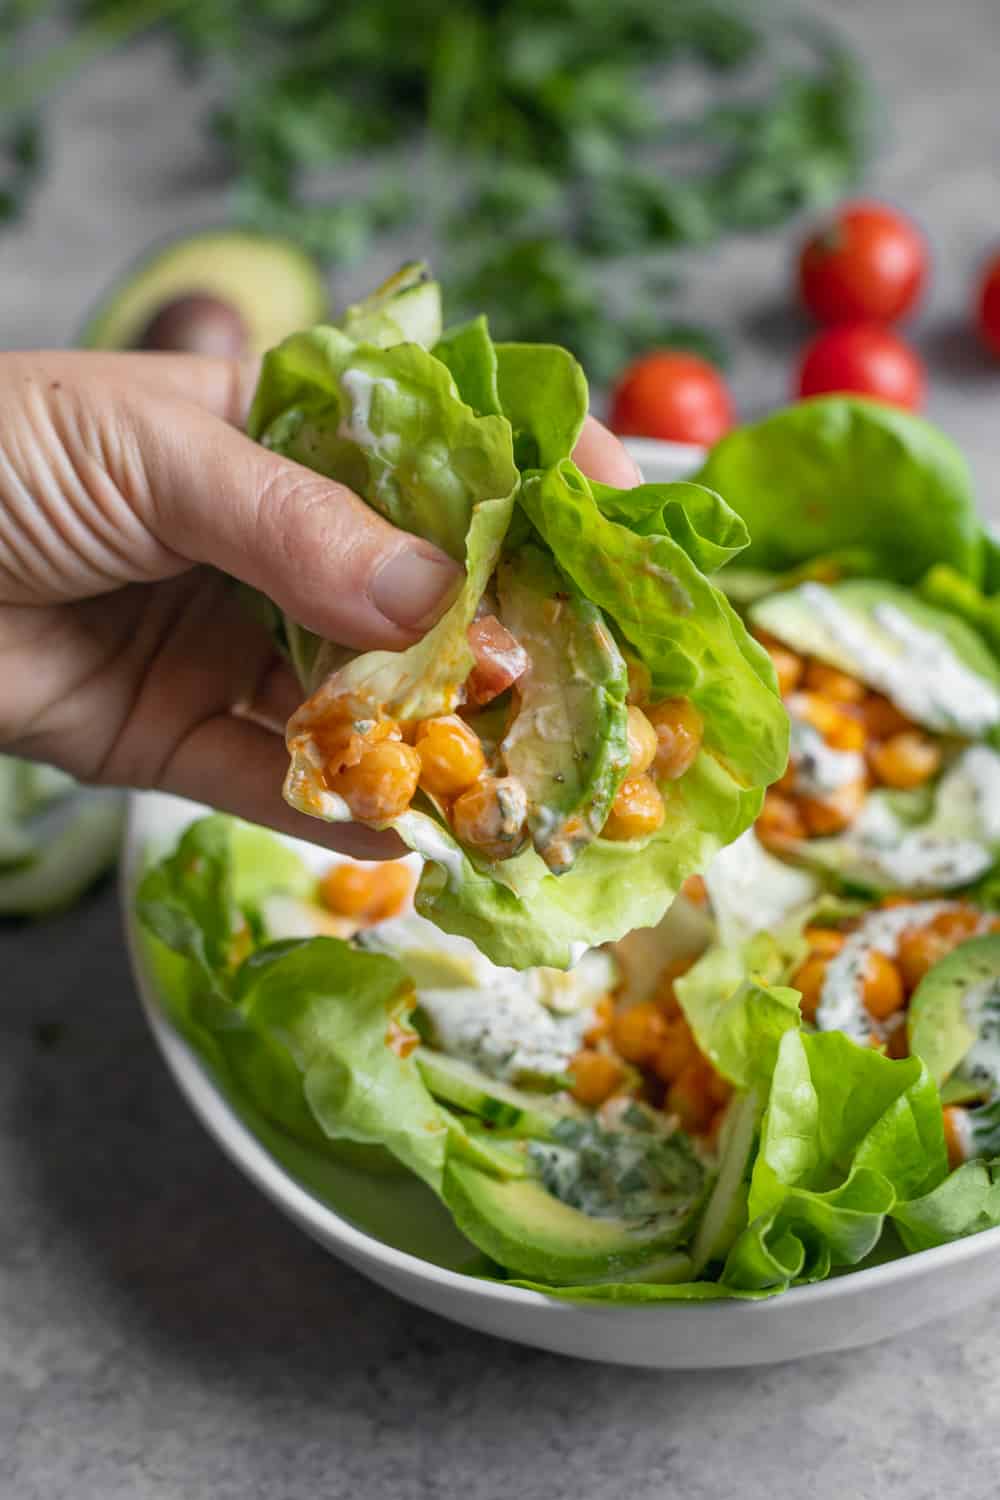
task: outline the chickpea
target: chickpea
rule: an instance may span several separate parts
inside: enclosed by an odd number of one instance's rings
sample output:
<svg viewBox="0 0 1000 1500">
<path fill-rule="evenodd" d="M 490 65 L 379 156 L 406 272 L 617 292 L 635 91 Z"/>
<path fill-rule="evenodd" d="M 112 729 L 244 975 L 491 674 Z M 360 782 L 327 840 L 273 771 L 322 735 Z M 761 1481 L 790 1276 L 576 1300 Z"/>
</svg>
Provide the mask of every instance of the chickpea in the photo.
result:
<svg viewBox="0 0 1000 1500">
<path fill-rule="evenodd" d="M 845 934 L 834 929 L 811 927 L 804 928 L 803 936 L 809 947 L 810 953 L 827 958 L 835 956 L 842 948 L 846 940 Z"/>
<path fill-rule="evenodd" d="M 686 878 L 681 887 L 681 893 L 689 903 L 698 907 L 705 908 L 708 904 L 708 890 L 704 879 L 701 875 L 695 874 Z"/>
<path fill-rule="evenodd" d="M 345 861 L 331 867 L 321 879 L 318 886 L 318 897 L 322 904 L 335 915 L 379 921 L 398 914 L 404 905 L 412 888 L 412 875 L 401 862 L 391 861 L 375 865 L 363 865 Z"/>
<path fill-rule="evenodd" d="M 799 809 L 809 835 L 816 837 L 832 835 L 848 827 L 860 812 L 865 796 L 865 783 L 861 780 L 844 784 L 826 797 L 802 797 L 799 802 Z"/>
<path fill-rule="evenodd" d="M 928 925 L 910 927 L 901 934 L 897 947 L 896 959 L 906 990 L 912 993 L 932 967 L 951 950 L 954 945 L 949 937 L 935 931 Z"/>
<path fill-rule="evenodd" d="M 678 780 L 693 764 L 701 746 L 704 730 L 701 715 L 689 700 L 681 698 L 664 700 L 648 709 L 647 716 L 656 733 L 658 745 L 653 765 L 653 773 L 657 780 Z"/>
<path fill-rule="evenodd" d="M 966 1155 L 964 1126 L 966 1111 L 958 1106 L 948 1106 L 943 1109 L 942 1116 L 949 1168 L 953 1170 L 965 1161 Z"/>
<path fill-rule="evenodd" d="M 593 1008 L 593 1022 L 584 1035 L 584 1041 L 588 1047 L 592 1047 L 598 1042 L 610 1034 L 615 1012 L 614 1001 L 611 995 L 604 995 L 596 1002 Z"/>
<path fill-rule="evenodd" d="M 651 1002 L 641 1002 L 617 1013 L 612 1023 L 611 1036 L 614 1047 L 625 1060 L 634 1064 L 651 1065 L 666 1034 L 666 1022 L 655 1004 Z"/>
<path fill-rule="evenodd" d="M 658 975 L 654 1000 L 666 1017 L 676 1017 L 681 1013 L 675 990 L 674 981 L 689 971 L 695 961 L 695 954 L 668 961 Z"/>
<path fill-rule="evenodd" d="M 362 821 L 377 823 L 387 821 L 403 813 L 410 804 L 416 790 L 420 769 L 420 760 L 415 750 L 399 741 L 389 739 L 366 746 L 359 762 L 346 767 L 335 776 L 327 778 L 330 789 L 343 797 L 354 817 Z"/>
<path fill-rule="evenodd" d="M 475 849 L 491 861 L 500 861 L 517 853 L 523 842 L 527 804 L 523 785 L 514 777 L 496 778 L 484 777 L 455 800 L 452 809 L 452 826 L 457 838 Z"/>
<path fill-rule="evenodd" d="M 800 1008 L 803 1019 L 810 1023 L 815 1023 L 817 1013 L 825 980 L 828 958 L 816 954 L 809 957 L 800 965 L 791 978 L 791 986 L 798 990 L 801 997 Z"/>
<path fill-rule="evenodd" d="M 648 770 L 657 754 L 659 742 L 656 731 L 642 710 L 631 704 L 627 711 L 627 728 L 629 759 L 628 777 L 636 777 Z"/>
<path fill-rule="evenodd" d="M 864 749 L 867 738 L 866 730 L 859 717 L 845 705 L 831 700 L 813 692 L 797 692 L 789 701 L 790 710 L 815 728 L 832 747 L 837 749 L 859 751 Z"/>
<path fill-rule="evenodd" d="M 889 699 L 880 694 L 872 693 L 867 696 L 860 705 L 859 714 L 870 738 L 876 740 L 883 740 L 913 729 L 913 724 Z"/>
<path fill-rule="evenodd" d="M 344 712 L 311 726 L 309 733 L 323 760 L 325 778 L 328 785 L 342 770 L 358 765 L 370 748 L 385 741 L 400 741 L 402 736 L 399 724 L 391 718 L 360 720 Z"/>
<path fill-rule="evenodd" d="M 954 946 L 977 934 L 981 930 L 982 914 L 972 907 L 963 905 L 938 913 L 928 924 L 932 931 L 946 939 L 951 940 Z"/>
<path fill-rule="evenodd" d="M 902 974 L 896 964 L 886 955 L 876 950 L 868 953 L 862 985 L 862 1002 L 873 1020 L 882 1021 L 893 1015 L 903 1007 L 905 998 Z"/>
<path fill-rule="evenodd" d="M 579 1102 L 595 1108 L 604 1103 L 623 1081 L 624 1069 L 620 1060 L 607 1053 L 587 1048 L 577 1053 L 572 1060 L 570 1068 L 573 1080 L 571 1092 Z"/>
<path fill-rule="evenodd" d="M 865 698 L 867 690 L 864 684 L 846 673 L 818 660 L 809 660 L 805 673 L 804 684 L 806 689 L 836 702 L 850 704 L 858 704 Z"/>
<path fill-rule="evenodd" d="M 474 731 L 455 714 L 421 721 L 416 730 L 415 747 L 420 760 L 420 785 L 433 796 L 442 800 L 448 800 L 459 795 L 475 783 L 486 768 L 486 762 L 481 743 Z"/>
<path fill-rule="evenodd" d="M 916 730 L 909 730 L 896 735 L 869 748 L 869 763 L 878 781 L 891 788 L 910 789 L 923 785 L 939 770 L 941 763 L 941 751 L 939 746 L 927 736 Z"/>
<path fill-rule="evenodd" d="M 765 795 L 763 807 L 756 824 L 756 832 L 761 842 L 768 848 L 779 851 L 798 841 L 803 840 L 807 834 L 806 826 L 796 803 L 780 793 L 770 790 Z"/>
<path fill-rule="evenodd" d="M 627 700 L 629 704 L 638 705 L 648 702 L 651 690 L 652 680 L 650 672 L 644 663 L 637 658 L 629 655 L 626 659 L 628 682 Z"/>
<path fill-rule="evenodd" d="M 758 638 L 771 659 L 777 678 L 779 693 L 783 698 L 796 689 L 802 679 L 805 663 L 799 655 L 774 637 L 762 635 Z"/>
<path fill-rule="evenodd" d="M 710 1069 L 703 1059 L 697 1059 L 687 1065 L 679 1076 L 671 1085 L 666 1095 L 665 1106 L 669 1112 L 677 1115 L 682 1128 L 690 1134 L 700 1135 L 708 1128 L 716 1109 L 710 1094 Z"/>
<path fill-rule="evenodd" d="M 694 1037 L 686 1020 L 682 1015 L 666 1021 L 664 1035 L 652 1062 L 653 1069 L 659 1078 L 668 1085 L 672 1084 L 690 1063 L 698 1059 L 699 1054 Z"/>
<path fill-rule="evenodd" d="M 602 837 L 614 841 L 626 841 L 649 836 L 660 828 L 664 820 L 665 810 L 662 796 L 649 776 L 628 777 L 622 782 L 602 832 Z"/>
</svg>

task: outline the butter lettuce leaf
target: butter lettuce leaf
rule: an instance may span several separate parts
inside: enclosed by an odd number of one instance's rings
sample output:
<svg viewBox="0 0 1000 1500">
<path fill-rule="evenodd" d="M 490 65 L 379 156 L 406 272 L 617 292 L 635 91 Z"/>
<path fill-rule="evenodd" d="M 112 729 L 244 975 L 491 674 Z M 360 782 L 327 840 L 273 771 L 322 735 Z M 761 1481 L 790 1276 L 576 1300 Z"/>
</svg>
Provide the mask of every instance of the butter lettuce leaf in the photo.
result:
<svg viewBox="0 0 1000 1500">
<path fill-rule="evenodd" d="M 599 606 L 651 673 L 653 698 L 685 696 L 701 711 L 705 725 L 705 747 L 742 787 L 764 786 L 780 777 L 788 756 L 788 723 L 769 658 L 747 632 L 723 594 L 701 572 L 681 543 L 668 533 L 639 534 L 603 514 L 591 484 L 569 460 L 525 477 L 519 502 L 560 565 L 586 597 Z M 672 504 L 672 486 L 661 486 L 663 511 Z M 724 522 L 725 509 L 719 505 L 716 517 Z"/>
<path fill-rule="evenodd" d="M 829 554 L 861 549 L 867 558 L 864 570 L 901 583 L 914 584 L 933 564 L 944 563 L 977 582 L 981 579 L 984 553 L 971 476 L 960 451 L 943 433 L 919 417 L 886 404 L 850 396 L 826 396 L 800 402 L 761 421 L 730 433 L 713 448 L 696 481 L 719 492 L 746 523 L 752 540 L 741 560 L 741 567 L 780 572 Z"/>
</svg>

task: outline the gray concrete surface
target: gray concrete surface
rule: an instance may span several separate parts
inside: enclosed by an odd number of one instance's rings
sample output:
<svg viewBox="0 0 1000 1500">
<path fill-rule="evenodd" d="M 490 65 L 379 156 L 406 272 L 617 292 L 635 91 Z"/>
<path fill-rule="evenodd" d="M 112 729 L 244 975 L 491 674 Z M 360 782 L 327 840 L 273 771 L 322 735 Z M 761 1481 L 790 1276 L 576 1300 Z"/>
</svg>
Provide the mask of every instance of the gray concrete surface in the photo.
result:
<svg viewBox="0 0 1000 1500">
<path fill-rule="evenodd" d="M 578 1364 L 475 1336 L 400 1303 L 328 1258 L 282 1219 L 226 1164 L 182 1106 L 146 1034 L 125 966 L 112 890 L 106 888 L 76 912 L 39 928 L 4 927 L 0 938 L 0 1500 L 356 1500 L 420 1500 L 424 1497 L 611 1500 L 716 1499 L 762 1500 L 807 1492 L 815 1500 L 984 1500 L 995 1495 L 1000 1411 L 1000 1323 L 996 1304 L 882 1347 L 766 1371 L 661 1376 Z M 891 134 L 871 176 L 871 187 L 908 205 L 930 229 L 937 263 L 934 291 L 917 331 L 933 368 L 931 409 L 972 458 L 985 501 L 1000 514 L 1000 376 L 957 331 L 972 266 L 1000 231 L 994 111 L 1000 14 L 992 0 L 958 0 L 945 10 L 930 0 L 856 0 L 827 7 L 865 50 L 891 116 Z M 70 339 L 86 306 L 121 265 L 153 238 L 216 218 L 219 184 L 193 123 L 204 96 L 177 83 L 158 48 L 145 46 L 83 79 L 59 102 L 50 175 L 26 225 L 0 239 L 0 345 L 52 344 Z M 762 238 L 699 258 L 690 282 L 691 305 L 739 331 L 736 391 L 746 414 L 780 401 L 800 326 L 783 312 L 787 242 Z"/>
</svg>

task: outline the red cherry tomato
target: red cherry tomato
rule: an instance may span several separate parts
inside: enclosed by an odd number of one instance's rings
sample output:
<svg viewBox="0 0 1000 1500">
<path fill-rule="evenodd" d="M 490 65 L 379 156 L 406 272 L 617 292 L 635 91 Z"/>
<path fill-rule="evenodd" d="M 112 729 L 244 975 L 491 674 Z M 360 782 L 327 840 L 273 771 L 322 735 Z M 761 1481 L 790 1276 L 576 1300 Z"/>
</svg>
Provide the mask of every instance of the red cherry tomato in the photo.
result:
<svg viewBox="0 0 1000 1500">
<path fill-rule="evenodd" d="M 831 222 L 808 240 L 802 250 L 799 265 L 799 287 L 804 306 L 821 322 L 833 324 L 859 321 L 894 322 L 912 309 L 920 294 L 926 274 L 928 257 L 924 239 L 912 222 L 890 208 L 871 201 L 843 204 Z"/>
<path fill-rule="evenodd" d="M 1000 254 L 988 262 L 981 277 L 978 289 L 976 312 L 976 323 L 981 337 L 989 349 L 1000 357 Z"/>
<path fill-rule="evenodd" d="M 923 405 L 925 380 L 922 362 L 913 350 L 891 331 L 877 324 L 857 324 L 828 330 L 817 335 L 803 350 L 797 377 L 797 394 L 802 397 L 834 392 L 853 392 L 877 398 L 896 405 L 916 410 Z"/>
<path fill-rule="evenodd" d="M 481 705 L 490 702 L 520 678 L 528 668 L 529 662 L 527 652 L 499 620 L 493 614 L 476 618 L 468 627 L 466 636 L 476 662 L 466 682 L 467 697 L 472 704 Z"/>
<path fill-rule="evenodd" d="M 642 436 L 707 446 L 717 441 L 733 424 L 734 416 L 731 398 L 723 379 L 711 363 L 693 354 L 666 350 L 654 352 L 635 361 L 624 370 L 612 393 L 610 424 L 613 431 L 621 435 Z"/>
</svg>

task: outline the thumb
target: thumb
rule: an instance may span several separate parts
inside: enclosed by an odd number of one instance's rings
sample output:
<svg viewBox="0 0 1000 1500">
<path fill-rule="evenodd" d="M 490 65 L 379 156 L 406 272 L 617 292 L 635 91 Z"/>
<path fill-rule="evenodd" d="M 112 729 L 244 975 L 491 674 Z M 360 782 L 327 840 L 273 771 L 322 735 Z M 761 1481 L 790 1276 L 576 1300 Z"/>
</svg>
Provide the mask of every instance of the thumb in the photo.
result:
<svg viewBox="0 0 1000 1500">
<path fill-rule="evenodd" d="M 210 564 L 261 590 L 298 622 L 318 634 L 358 649 L 405 647 L 434 622 L 454 595 L 463 574 L 459 566 L 432 544 L 393 527 L 346 487 L 265 449 L 210 412 L 172 395 L 133 390 L 126 408 L 118 407 L 117 420 L 128 422 L 132 463 L 125 466 L 134 479 L 130 500 L 158 541 L 186 560 Z"/>
</svg>

